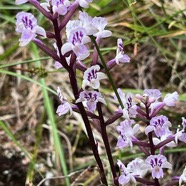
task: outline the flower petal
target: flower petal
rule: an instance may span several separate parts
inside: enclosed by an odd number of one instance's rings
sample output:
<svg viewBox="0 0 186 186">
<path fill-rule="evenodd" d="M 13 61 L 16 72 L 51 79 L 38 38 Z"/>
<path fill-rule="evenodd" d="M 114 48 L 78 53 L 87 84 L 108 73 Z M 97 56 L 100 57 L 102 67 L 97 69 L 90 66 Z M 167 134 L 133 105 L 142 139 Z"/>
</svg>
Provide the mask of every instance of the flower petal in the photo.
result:
<svg viewBox="0 0 186 186">
<path fill-rule="evenodd" d="M 62 55 L 64 55 L 68 52 L 72 50 L 72 44 L 68 42 L 64 44 L 63 45 L 61 49 Z"/>
</svg>

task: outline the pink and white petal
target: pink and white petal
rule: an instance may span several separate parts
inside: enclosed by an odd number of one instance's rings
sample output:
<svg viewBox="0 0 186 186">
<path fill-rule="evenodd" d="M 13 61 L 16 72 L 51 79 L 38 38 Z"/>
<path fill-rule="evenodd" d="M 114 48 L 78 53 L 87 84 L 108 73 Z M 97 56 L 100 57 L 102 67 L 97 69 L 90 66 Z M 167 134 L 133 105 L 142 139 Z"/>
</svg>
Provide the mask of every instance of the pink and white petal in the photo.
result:
<svg viewBox="0 0 186 186">
<path fill-rule="evenodd" d="M 64 3 L 64 4 L 66 7 L 70 6 L 70 1 L 69 0 L 65 0 Z"/>
<path fill-rule="evenodd" d="M 123 117 L 129 120 L 130 119 L 129 114 L 127 108 L 125 108 L 121 111 L 123 111 Z"/>
<path fill-rule="evenodd" d="M 179 140 L 185 143 L 186 143 L 186 133 L 182 132 L 184 133 L 180 133 L 182 134 L 178 137 Z"/>
<path fill-rule="evenodd" d="M 125 54 L 122 54 L 118 56 L 118 58 L 119 62 L 124 63 L 129 63 L 130 61 L 130 57 L 129 56 Z"/>
<path fill-rule="evenodd" d="M 112 34 L 112 32 L 108 30 L 104 30 L 99 33 L 98 34 L 99 36 L 98 37 L 102 38 L 106 38 L 111 36 Z"/>
<path fill-rule="evenodd" d="M 179 96 L 177 92 L 176 91 L 171 94 L 170 93 L 165 96 L 163 102 L 168 106 L 175 106 L 176 102 L 177 101 Z"/>
<path fill-rule="evenodd" d="M 64 55 L 68 52 L 72 50 L 72 44 L 68 42 L 64 44 L 63 45 L 61 49 L 62 55 Z"/>
<path fill-rule="evenodd" d="M 162 168 L 165 168 L 172 169 L 172 167 L 171 163 L 170 163 L 166 161 L 167 162 L 163 162 L 162 164 Z"/>
<path fill-rule="evenodd" d="M 156 145 L 160 143 L 161 142 L 160 139 L 156 138 L 151 139 L 153 140 L 153 144 Z"/>
<path fill-rule="evenodd" d="M 82 40 L 82 43 L 85 44 L 91 42 L 91 40 L 89 36 L 84 36 Z"/>
<path fill-rule="evenodd" d="M 94 79 L 92 80 L 91 81 L 90 86 L 94 89 L 98 89 L 100 87 L 100 83 L 99 80 L 95 79 Z"/>
<path fill-rule="evenodd" d="M 88 101 L 87 104 L 87 109 L 91 112 L 95 111 L 96 109 L 96 102 L 94 101 Z"/>
<path fill-rule="evenodd" d="M 19 38 L 20 44 L 18 45 L 22 46 L 25 46 L 26 45 L 35 37 L 35 33 L 34 33 L 29 29 L 25 29 L 22 33 L 20 40 Z"/>
<path fill-rule="evenodd" d="M 16 4 L 18 5 L 28 2 L 28 0 L 16 0 L 15 3 Z"/>
<path fill-rule="evenodd" d="M 49 11 L 48 7 L 50 7 L 49 3 L 40 3 L 40 7 L 41 5 L 48 13 Z"/>
<path fill-rule="evenodd" d="M 67 7 L 63 5 L 59 5 L 56 10 L 56 12 L 60 15 L 65 15 L 67 12 Z"/>
<path fill-rule="evenodd" d="M 42 36 L 46 37 L 46 32 L 42 27 L 38 26 L 36 28 L 36 33 Z"/>
<path fill-rule="evenodd" d="M 86 99 L 81 97 L 77 99 L 76 102 L 76 103 L 80 103 L 81 102 L 86 101 Z"/>
<path fill-rule="evenodd" d="M 116 146 L 120 149 L 121 149 L 128 146 L 128 143 L 125 141 L 119 136 L 118 138 L 117 145 Z"/>
<path fill-rule="evenodd" d="M 171 127 L 172 125 L 170 121 L 166 121 L 164 124 L 164 127 Z"/>
<path fill-rule="evenodd" d="M 89 6 L 89 4 L 85 1 L 87 0 L 79 0 L 79 5 L 84 8 L 88 8 Z"/>
<path fill-rule="evenodd" d="M 89 56 L 90 54 L 86 46 L 84 45 L 77 45 L 79 46 L 74 46 L 73 49 L 74 53 L 75 53 L 79 60 L 83 60 Z"/>
<path fill-rule="evenodd" d="M 139 133 L 140 127 L 140 126 L 141 125 L 138 124 L 134 125 L 133 130 L 133 134 L 135 135 L 138 131 Z"/>
<path fill-rule="evenodd" d="M 153 180 L 155 178 L 160 179 L 158 178 L 163 177 L 163 172 L 162 168 L 158 167 L 154 167 L 156 168 L 152 169 L 152 174 Z"/>
<path fill-rule="evenodd" d="M 108 78 L 107 77 L 105 73 L 101 72 L 97 72 L 97 78 L 100 80 Z"/>
<path fill-rule="evenodd" d="M 84 89 L 88 86 L 90 86 L 90 82 L 88 80 L 84 79 L 82 83 L 82 88 Z"/>
<path fill-rule="evenodd" d="M 106 105 L 106 103 L 103 97 L 98 97 L 97 100 L 102 103 Z"/>
<path fill-rule="evenodd" d="M 121 175 L 120 177 L 119 175 L 118 181 L 121 185 L 125 185 L 126 184 L 130 181 L 130 177 L 128 176 Z"/>
<path fill-rule="evenodd" d="M 67 113 L 69 110 L 65 105 L 59 105 L 56 111 L 56 113 L 60 116 L 61 116 Z"/>
<path fill-rule="evenodd" d="M 154 127 L 149 125 L 149 127 L 148 125 L 145 129 L 145 133 L 147 136 L 148 133 L 153 131 L 154 129 Z"/>
</svg>

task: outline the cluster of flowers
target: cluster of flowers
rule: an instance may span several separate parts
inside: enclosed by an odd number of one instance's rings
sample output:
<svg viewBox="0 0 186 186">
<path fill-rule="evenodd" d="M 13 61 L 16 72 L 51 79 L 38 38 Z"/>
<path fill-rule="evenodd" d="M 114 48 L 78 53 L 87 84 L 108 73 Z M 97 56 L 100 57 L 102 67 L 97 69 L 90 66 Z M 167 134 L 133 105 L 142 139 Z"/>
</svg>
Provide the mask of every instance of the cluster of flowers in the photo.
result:
<svg viewBox="0 0 186 186">
<path fill-rule="evenodd" d="M 106 104 L 103 95 L 99 92 L 100 84 L 100 80 L 107 78 L 104 70 L 100 69 L 98 61 L 98 52 L 94 49 L 91 66 L 89 67 L 85 66 L 82 61 L 86 59 L 90 54 L 87 43 L 91 42 L 91 37 L 94 37 L 97 44 L 99 46 L 101 39 L 109 37 L 113 34 L 110 30 L 105 30 L 108 21 L 102 17 L 90 17 L 86 12 L 79 11 L 79 20 L 70 20 L 76 9 L 80 6 L 84 8 L 89 8 L 89 3 L 93 0 L 76 0 L 72 3 L 68 0 L 47 0 L 43 3 L 40 3 L 36 0 L 16 0 L 16 4 L 22 4 L 28 2 L 32 4 L 44 15 L 53 22 L 55 34 L 46 31 L 37 24 L 37 20 L 31 13 L 23 12 L 18 13 L 16 17 L 16 32 L 21 33 L 20 46 L 26 46 L 31 40 L 33 42 L 56 61 L 55 68 L 64 68 L 70 73 L 69 77 L 73 77 L 77 73 L 71 72 L 79 69 L 83 74 L 83 79 L 81 88 L 77 91 L 74 87 L 75 79 L 71 80 L 71 83 L 75 99 L 75 104 L 69 103 L 66 98 L 62 95 L 60 88 L 58 87 L 57 92 L 61 102 L 56 111 L 59 116 L 75 111 L 81 113 L 79 103 L 82 103 L 86 109 L 86 114 L 91 117 L 99 118 L 95 113 L 97 108 L 98 102 Z M 118 117 L 114 117 L 118 114 L 126 119 L 116 128 L 119 134 L 117 146 L 120 149 L 130 146 L 132 148 L 134 144 L 139 146 L 140 150 L 146 155 L 145 161 L 138 158 L 129 163 L 127 167 L 118 159 L 118 163 L 121 173 L 118 180 L 121 185 L 125 185 L 131 181 L 135 183 L 139 181 L 146 184 L 144 177 L 148 170 L 151 170 L 153 179 L 155 180 L 163 177 L 163 168 L 171 169 L 171 165 L 163 154 L 165 146 L 170 147 L 174 147 L 178 144 L 178 140 L 186 143 L 186 119 L 182 117 L 182 129 L 178 129 L 175 134 L 170 130 L 171 124 L 167 117 L 163 115 L 158 115 L 159 111 L 166 106 L 174 106 L 178 98 L 178 93 L 167 94 L 161 102 L 161 92 L 156 89 L 145 90 L 143 95 L 137 95 L 133 96 L 131 93 L 125 94 L 119 88 L 117 91 L 122 103 L 118 110 L 109 120 L 112 124 Z M 124 53 L 123 41 L 120 37 L 117 41 L 116 57 L 106 63 L 108 70 L 119 64 L 130 62 L 130 57 Z M 148 138 L 148 142 L 142 142 L 135 136 L 140 130 L 140 125 L 135 123 L 134 118 L 140 119 L 146 122 L 145 134 Z M 54 49 L 50 49 L 40 40 L 35 36 L 42 36 L 45 38 L 55 38 Z M 63 44 L 60 35 L 61 30 L 66 26 L 66 43 Z M 180 186 L 182 182 L 186 182 L 186 168 L 182 175 L 176 178 L 179 182 Z M 63 22 L 59 25 L 56 21 L 59 16 L 63 16 Z M 117 95 L 114 99 L 119 101 Z M 159 154 L 155 153 L 159 148 Z M 92 139 L 89 131 L 89 138 Z M 116 180 L 114 184 L 118 185 Z M 106 125 L 101 127 L 106 127 Z"/>
<path fill-rule="evenodd" d="M 145 161 L 138 158 L 129 163 L 126 168 L 124 164 L 118 159 L 118 165 L 121 170 L 121 175 L 119 178 L 119 182 L 122 186 L 131 181 L 136 183 L 136 178 L 143 178 L 149 169 L 151 171 L 153 179 L 158 179 L 164 176 L 163 172 L 163 168 L 171 169 L 172 165 L 168 162 L 166 157 L 163 155 L 165 147 L 174 147 L 178 145 L 178 140 L 186 143 L 186 135 L 185 131 L 186 127 L 186 119 L 182 116 L 182 129 L 178 129 L 175 134 L 169 129 L 172 125 L 168 118 L 163 115 L 158 115 L 159 112 L 163 107 L 168 106 L 170 107 L 175 106 L 176 102 L 178 99 L 178 93 L 167 94 L 162 101 L 158 101 L 161 99 L 161 92 L 157 89 L 146 89 L 142 95 L 138 94 L 137 95 L 133 95 L 129 93 L 125 95 L 119 88 L 118 90 L 124 106 L 124 110 L 119 107 L 120 112 L 122 112 L 125 119 L 117 128 L 119 135 L 117 143 L 118 148 L 122 149 L 126 147 L 133 147 L 133 144 L 137 144 L 144 153 L 146 157 Z M 140 131 L 140 125 L 135 123 L 135 122 L 132 118 L 137 118 L 145 121 L 146 125 L 144 132 L 150 142 L 142 142 L 138 139 L 136 134 Z M 180 177 L 175 178 L 179 180 L 179 186 L 182 182 L 186 182 L 186 168 Z M 160 150 L 158 154 L 154 154 L 156 150 Z"/>
</svg>

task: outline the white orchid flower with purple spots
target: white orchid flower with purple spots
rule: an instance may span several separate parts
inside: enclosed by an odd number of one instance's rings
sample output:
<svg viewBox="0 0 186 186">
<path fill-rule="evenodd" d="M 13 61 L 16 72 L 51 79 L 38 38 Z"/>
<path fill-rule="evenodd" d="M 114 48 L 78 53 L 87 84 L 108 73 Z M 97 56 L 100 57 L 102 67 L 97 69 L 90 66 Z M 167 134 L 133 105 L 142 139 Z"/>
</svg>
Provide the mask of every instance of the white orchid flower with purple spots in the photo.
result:
<svg viewBox="0 0 186 186">
<path fill-rule="evenodd" d="M 63 96 L 59 87 L 57 89 L 58 96 L 61 102 L 61 103 L 58 107 L 56 111 L 56 113 L 60 116 L 61 116 L 67 113 L 67 112 L 71 112 L 69 113 L 72 114 L 72 107 L 71 106 L 66 100 Z"/>
<path fill-rule="evenodd" d="M 148 156 L 146 160 L 145 159 L 146 164 L 145 167 L 150 169 L 152 171 L 152 175 L 153 179 L 157 178 L 158 179 L 162 177 L 163 179 L 163 168 L 172 169 L 172 165 L 168 162 L 166 157 L 160 154 L 156 155 L 152 155 Z"/>
<path fill-rule="evenodd" d="M 92 25 L 98 30 L 97 33 L 94 34 L 95 37 L 100 38 L 106 38 L 111 36 L 112 34 L 112 32 L 108 30 L 105 30 L 106 24 L 107 26 L 107 22 L 106 18 L 100 17 L 94 17 L 92 20 Z"/>
<path fill-rule="evenodd" d="M 82 91 L 79 96 L 79 97 L 76 101 L 76 103 L 83 102 L 84 106 L 87 107 L 88 111 L 93 112 L 96 110 L 97 103 L 100 102 L 104 104 L 106 104 L 106 103 L 103 97 L 100 92 L 94 91 L 88 91 L 84 90 L 86 91 Z"/>
<path fill-rule="evenodd" d="M 18 5 L 23 4 L 29 1 L 27 0 L 16 0 L 15 3 L 16 4 Z"/>
<path fill-rule="evenodd" d="M 79 60 L 83 60 L 88 57 L 90 53 L 85 45 L 85 44 L 91 41 L 89 37 L 87 36 L 86 31 L 83 27 L 79 27 L 74 30 L 71 31 L 69 35 L 68 42 L 63 45 L 61 51 L 63 55 L 70 51 L 73 51 L 76 55 Z"/>
<path fill-rule="evenodd" d="M 54 14 L 57 13 L 60 15 L 65 15 L 67 13 L 68 9 L 68 8 L 70 5 L 70 1 L 68 0 L 46 0 L 46 3 L 42 3 L 40 4 L 45 10 L 49 12 L 51 10 L 47 9 L 51 6 L 52 6 L 52 10 Z"/>
<path fill-rule="evenodd" d="M 19 39 L 20 43 L 20 46 L 24 46 L 26 45 L 32 40 L 37 36 L 35 35 L 40 35 L 46 37 L 46 33 L 44 29 L 41 27 L 37 25 L 37 19 L 30 13 L 23 12 L 19 12 L 16 16 L 16 32 L 21 33 L 21 38 Z"/>
<path fill-rule="evenodd" d="M 162 116 L 157 116 L 152 118 L 150 121 L 150 125 L 146 127 L 145 132 L 146 136 L 149 132 L 155 131 L 154 132 L 157 137 L 160 137 L 166 134 L 166 133 L 172 125 L 166 116 L 160 115 Z"/>
<path fill-rule="evenodd" d="M 181 186 L 183 181 L 185 184 L 186 182 L 186 165 L 185 167 L 182 174 L 179 179 L 179 186 Z"/>
<path fill-rule="evenodd" d="M 118 179 L 119 184 L 123 186 L 124 186 L 131 181 L 136 185 L 136 180 L 134 176 L 129 172 L 123 163 L 119 160 L 117 160 L 117 164 L 121 172 L 121 174 Z"/>
<path fill-rule="evenodd" d="M 94 0 L 78 0 L 80 6 L 84 8 L 88 8 L 89 7 L 89 3 L 90 3 Z"/>
<path fill-rule="evenodd" d="M 122 122 L 121 122 L 119 126 L 116 127 L 118 128 L 116 128 L 119 134 L 118 140 L 117 143 L 117 147 L 121 149 L 125 147 L 126 147 L 130 146 L 132 149 L 133 145 L 132 140 L 136 140 L 135 134 L 136 135 L 140 128 L 139 124 L 137 124 L 132 127 L 133 124 L 135 123 L 134 120 L 127 120 L 127 119 Z"/>
<path fill-rule="evenodd" d="M 108 78 L 107 77 L 104 73 L 100 72 L 99 73 L 100 67 L 99 65 L 96 65 L 89 67 L 84 73 L 82 87 L 84 89 L 88 86 L 93 88 L 94 89 L 98 89 L 100 86 L 100 80 L 104 79 Z"/>
<path fill-rule="evenodd" d="M 117 64 L 119 65 L 121 63 L 129 63 L 130 61 L 130 57 L 124 53 L 124 49 L 123 42 L 121 38 L 120 37 L 117 41 L 117 48 L 116 55 L 115 59 Z"/>
<path fill-rule="evenodd" d="M 141 158 L 137 158 L 128 163 L 127 168 L 128 172 L 130 172 L 133 176 L 137 176 L 142 178 L 143 177 L 144 177 L 148 170 L 145 166 L 144 167 L 145 163 L 144 160 L 140 159 Z"/>
<path fill-rule="evenodd" d="M 118 88 L 117 90 L 123 104 L 124 108 L 123 110 L 120 105 L 119 107 L 119 111 L 120 109 L 123 113 L 123 117 L 127 119 L 134 118 L 136 117 L 137 113 L 136 109 L 137 109 L 136 103 L 135 103 L 133 99 L 133 95 L 134 94 L 130 93 L 125 94 L 123 91 L 122 93 L 122 90 Z M 118 100 L 116 96 L 113 97 L 115 98 L 113 99 Z"/>
</svg>

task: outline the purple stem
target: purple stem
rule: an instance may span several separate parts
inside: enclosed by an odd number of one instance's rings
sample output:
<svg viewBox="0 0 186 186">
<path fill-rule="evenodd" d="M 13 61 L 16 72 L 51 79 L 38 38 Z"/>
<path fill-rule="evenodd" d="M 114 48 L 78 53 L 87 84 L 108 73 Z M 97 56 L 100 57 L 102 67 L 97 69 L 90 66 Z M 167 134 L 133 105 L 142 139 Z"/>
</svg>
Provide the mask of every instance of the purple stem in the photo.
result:
<svg viewBox="0 0 186 186">
<path fill-rule="evenodd" d="M 162 147 L 175 139 L 175 137 L 173 136 L 161 142 L 157 145 L 156 144 L 155 149 L 158 149 Z"/>
<path fill-rule="evenodd" d="M 63 19 L 63 20 L 59 27 L 59 30 L 62 30 L 66 25 L 74 13 L 77 9 L 79 5 L 78 1 L 75 1 L 69 8 L 69 12 L 67 13 Z"/>
<path fill-rule="evenodd" d="M 90 123 L 87 116 L 86 112 L 82 103 L 81 102 L 76 104 L 79 110 L 84 122 L 86 129 L 90 144 L 95 158 L 100 170 L 100 174 L 101 180 L 103 184 L 108 185 L 107 182 L 104 170 L 103 165 L 98 152 L 97 146 L 95 142 L 95 141 L 90 124 Z M 77 82 L 76 77 L 74 72 L 73 69 L 70 69 L 69 72 L 69 76 L 71 85 L 75 99 L 76 101 L 79 97 Z"/>
<path fill-rule="evenodd" d="M 99 155 L 97 147 L 92 131 L 89 120 L 84 107 L 82 103 L 76 103 L 77 106 L 79 110 L 85 125 L 91 148 L 92 148 L 93 154 L 96 161 L 98 165 L 99 169 L 99 171 L 102 183 L 106 185 L 108 185 L 107 182 L 103 166 L 102 162 Z M 69 76 L 70 82 L 73 92 L 75 100 L 76 100 L 79 98 L 79 94 L 77 82 L 76 75 L 74 71 L 73 67 L 68 66 L 68 65 L 65 58 L 61 53 L 62 42 L 61 37 L 61 31 L 58 25 L 58 21 L 56 18 L 54 21 L 53 19 L 53 24 L 55 35 L 56 40 L 59 53 L 61 61 L 60 59 L 60 61 L 64 68 L 69 72 Z M 69 21 L 68 19 L 67 23 Z"/>
<path fill-rule="evenodd" d="M 141 151 L 143 151 L 146 156 L 149 156 L 150 154 L 148 150 L 144 147 L 142 146 L 138 146 Z"/>
<path fill-rule="evenodd" d="M 137 177 L 135 177 L 136 181 L 146 185 L 150 185 L 154 186 L 154 182 L 148 180 L 148 179 Z"/>
<path fill-rule="evenodd" d="M 151 155 L 155 155 L 155 150 L 156 150 L 154 145 L 153 142 L 152 137 L 152 133 L 151 131 L 148 135 L 150 146 Z M 149 108 L 146 104 L 145 108 L 146 106 L 146 119 L 148 120 L 147 125 L 150 125 L 150 122 L 149 122 L 151 118 L 149 115 Z M 159 181 L 156 177 L 154 180 L 154 186 L 160 186 Z"/>
<path fill-rule="evenodd" d="M 55 34 L 51 33 L 53 32 L 46 31 L 46 34 L 47 38 L 55 38 Z"/>
<path fill-rule="evenodd" d="M 103 184 L 107 185 L 107 182 L 104 170 L 103 165 L 98 152 L 97 145 L 96 145 L 92 131 L 89 120 L 83 105 L 81 104 L 83 103 L 78 103 L 76 104 L 79 110 L 84 122 L 88 136 L 89 140 L 94 156 L 99 167 L 101 180 Z M 73 92 L 75 100 L 77 100 L 79 97 L 78 87 L 75 73 L 73 69 L 73 67 L 68 66 L 68 65 L 65 58 L 61 53 L 61 50 L 62 44 L 60 30 L 58 26 L 58 22 L 57 20 L 53 20 L 53 24 L 56 38 L 57 45 L 59 52 L 61 60 L 61 62 L 64 68 L 69 72 L 69 76 L 70 82 Z"/>
<path fill-rule="evenodd" d="M 116 113 L 110 117 L 104 124 L 105 126 L 109 125 L 113 123 L 118 119 L 123 116 L 123 113 Z"/>
<path fill-rule="evenodd" d="M 178 184 L 179 182 L 179 180 L 174 180 L 170 182 L 165 185 L 166 186 L 174 186 Z"/>
<path fill-rule="evenodd" d="M 87 68 L 83 63 L 77 61 L 75 65 L 76 65 L 76 68 L 83 72 L 84 72 L 88 69 Z"/>
<path fill-rule="evenodd" d="M 146 142 L 144 142 L 133 140 L 132 143 L 139 146 L 146 147 L 150 147 L 150 144 Z"/>
<path fill-rule="evenodd" d="M 62 40 L 60 30 L 58 24 L 58 19 L 56 19 L 52 21 L 53 23 L 54 30 L 55 34 L 56 43 L 58 48 L 59 54 L 61 60 L 60 61 L 63 67 L 69 72 L 69 67 L 66 61 L 66 58 L 62 55 L 61 51 L 62 45 Z"/>
<path fill-rule="evenodd" d="M 31 4 L 37 9 L 46 17 L 50 20 L 52 21 L 53 19 L 52 15 L 48 12 L 40 5 L 38 1 L 33 0 L 29 0 L 30 4 Z"/>
<path fill-rule="evenodd" d="M 98 116 L 93 113 L 89 111 L 86 111 L 87 116 L 91 117 L 93 119 L 99 119 L 99 116 Z M 80 113 L 80 112 L 77 106 L 74 106 L 72 107 L 73 111 L 74 111 L 78 113 Z"/>
<path fill-rule="evenodd" d="M 108 62 L 107 63 L 107 67 L 110 71 L 116 64 L 116 62 L 115 58 L 113 59 Z"/>
<path fill-rule="evenodd" d="M 42 43 L 39 39 L 34 38 L 32 41 L 43 51 L 51 57 L 56 61 L 60 61 L 60 59 L 57 54 L 57 53 L 52 50 L 45 45 L 44 45 L 43 41 Z"/>
<path fill-rule="evenodd" d="M 99 115 L 100 121 L 101 131 L 102 137 L 105 147 L 108 158 L 110 165 L 112 173 L 114 179 L 114 183 L 116 186 L 120 186 L 119 185 L 118 181 L 115 167 L 114 162 L 113 160 L 111 151 L 109 143 L 107 134 L 106 129 L 106 125 L 104 124 L 104 120 L 102 111 L 101 104 L 99 101 L 97 104 L 97 107 Z"/>
</svg>

